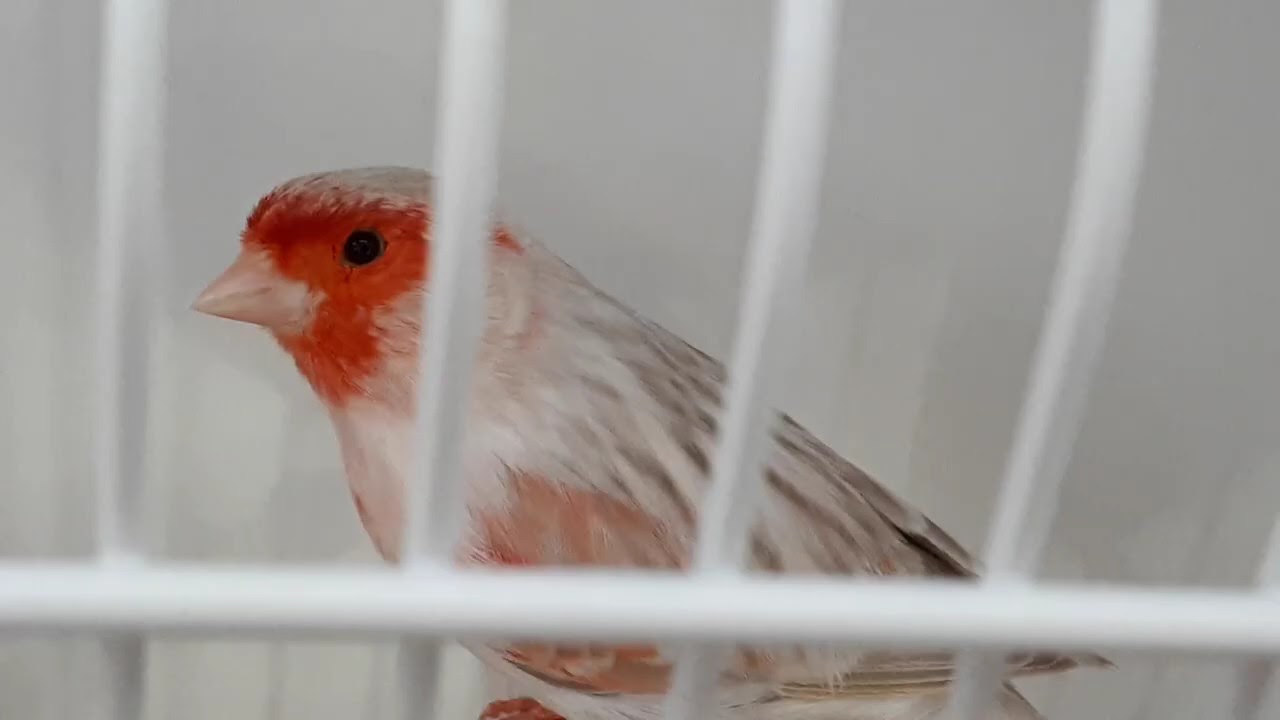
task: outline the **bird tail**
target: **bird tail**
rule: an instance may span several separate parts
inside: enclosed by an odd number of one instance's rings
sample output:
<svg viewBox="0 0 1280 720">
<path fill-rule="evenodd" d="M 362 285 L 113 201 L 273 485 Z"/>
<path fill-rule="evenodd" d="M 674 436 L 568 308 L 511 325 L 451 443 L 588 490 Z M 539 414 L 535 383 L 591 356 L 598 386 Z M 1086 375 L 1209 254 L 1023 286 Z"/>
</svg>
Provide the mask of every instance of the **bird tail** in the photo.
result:
<svg viewBox="0 0 1280 720">
<path fill-rule="evenodd" d="M 800 700 L 762 703 L 756 706 L 756 712 L 747 711 L 744 716 L 753 720 L 950 720 L 947 715 L 950 694 L 943 689 L 931 692 L 915 694 L 898 693 L 879 696 L 848 697 L 833 701 Z M 977 720 L 1047 720 L 1012 684 L 1005 682 L 997 696 Z"/>
<path fill-rule="evenodd" d="M 1004 683 L 995 701 L 989 704 L 985 714 L 980 716 L 980 720 L 1047 720 L 1011 683 Z M 950 694 L 940 693 L 921 699 L 912 709 L 899 720 L 945 720 Z"/>
</svg>

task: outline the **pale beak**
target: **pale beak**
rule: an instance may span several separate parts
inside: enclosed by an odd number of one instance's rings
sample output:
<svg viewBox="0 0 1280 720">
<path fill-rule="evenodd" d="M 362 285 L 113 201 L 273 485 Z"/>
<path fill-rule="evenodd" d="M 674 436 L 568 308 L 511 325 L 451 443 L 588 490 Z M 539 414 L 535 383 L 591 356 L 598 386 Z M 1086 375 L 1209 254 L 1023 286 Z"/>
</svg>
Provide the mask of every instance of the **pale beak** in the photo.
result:
<svg viewBox="0 0 1280 720">
<path fill-rule="evenodd" d="M 260 251 L 242 251 L 233 263 L 201 293 L 191 306 L 194 310 L 207 314 L 275 329 L 280 329 L 295 326 L 304 321 L 309 308 L 309 294 L 306 285 L 285 278 L 275 271 L 270 262 Z"/>
</svg>

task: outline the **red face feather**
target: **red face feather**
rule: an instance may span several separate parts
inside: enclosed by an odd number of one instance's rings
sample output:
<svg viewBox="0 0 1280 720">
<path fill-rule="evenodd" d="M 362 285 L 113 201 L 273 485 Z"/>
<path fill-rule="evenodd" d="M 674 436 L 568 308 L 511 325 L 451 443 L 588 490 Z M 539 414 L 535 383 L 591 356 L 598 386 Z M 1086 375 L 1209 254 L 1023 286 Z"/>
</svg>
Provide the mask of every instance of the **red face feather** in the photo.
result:
<svg viewBox="0 0 1280 720">
<path fill-rule="evenodd" d="M 400 299 L 422 288 L 429 272 L 432 213 L 429 205 L 430 183 L 422 173 L 397 169 L 371 169 L 307 176 L 282 184 L 260 199 L 246 221 L 240 258 L 196 300 L 196 308 L 212 314 L 262 325 L 271 331 L 322 400 L 336 408 L 365 391 L 368 379 L 379 370 L 385 350 L 375 319 L 380 311 L 393 310 Z M 382 252 L 367 263 L 354 263 L 344 256 L 344 247 L 353 233 L 362 231 L 375 235 Z M 496 247 L 519 253 L 522 247 L 508 230 L 499 226 L 492 237 Z M 417 343 L 417 337 L 397 337 L 395 345 L 401 348 Z"/>
<path fill-rule="evenodd" d="M 320 398 L 337 407 L 361 391 L 361 383 L 377 370 L 380 361 L 379 344 L 372 318 L 374 313 L 390 306 L 399 298 L 421 286 L 428 272 L 431 213 L 426 206 L 394 203 L 354 194 L 271 194 L 262 199 L 249 218 L 243 237 L 244 247 L 265 250 L 277 272 L 286 279 L 304 283 L 318 299 L 309 322 L 301 332 L 273 332 Z M 385 245 L 381 256 L 364 266 L 354 266 L 343 259 L 343 248 L 349 236 L 357 230 L 374 231 Z"/>
</svg>

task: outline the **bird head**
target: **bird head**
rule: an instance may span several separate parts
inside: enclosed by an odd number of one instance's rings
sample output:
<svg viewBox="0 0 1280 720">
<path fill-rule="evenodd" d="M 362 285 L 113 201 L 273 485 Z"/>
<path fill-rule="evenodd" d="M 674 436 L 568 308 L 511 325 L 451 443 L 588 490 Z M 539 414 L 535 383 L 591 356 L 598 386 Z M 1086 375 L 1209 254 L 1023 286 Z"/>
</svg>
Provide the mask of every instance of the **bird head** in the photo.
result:
<svg viewBox="0 0 1280 720">
<path fill-rule="evenodd" d="M 367 393 L 373 378 L 386 367 L 389 353 L 405 355 L 417 347 L 422 296 L 428 276 L 432 179 L 425 171 L 393 166 L 330 171 L 291 179 L 272 189 L 256 203 L 244 226 L 238 256 L 197 298 L 192 307 L 202 313 L 261 326 L 269 331 L 290 355 L 323 402 L 339 407 L 354 396 Z M 498 233 L 503 242 L 513 243 L 508 234 Z"/>
</svg>

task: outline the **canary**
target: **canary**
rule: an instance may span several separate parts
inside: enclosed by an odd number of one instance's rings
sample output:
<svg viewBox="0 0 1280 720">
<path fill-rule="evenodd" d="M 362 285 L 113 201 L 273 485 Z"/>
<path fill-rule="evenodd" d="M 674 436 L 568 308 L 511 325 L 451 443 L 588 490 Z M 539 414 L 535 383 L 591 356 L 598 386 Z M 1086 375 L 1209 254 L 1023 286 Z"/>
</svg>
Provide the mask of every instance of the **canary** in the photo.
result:
<svg viewBox="0 0 1280 720">
<path fill-rule="evenodd" d="M 486 241 L 485 311 L 464 418 L 462 460 L 465 518 L 458 561 L 479 564 L 681 569 L 689 563 L 725 386 L 724 365 L 607 294 L 541 243 L 496 218 Z M 331 416 L 356 512 L 380 555 L 396 562 L 404 517 L 404 488 L 415 440 L 415 404 L 422 308 L 430 296 L 433 178 L 421 169 L 377 167 L 334 170 L 288 179 L 262 196 L 247 217 L 237 258 L 194 301 L 197 311 L 263 326 L 293 361 Z M 975 578 L 978 564 L 951 536 L 781 411 L 770 427 L 762 499 L 748 542 L 747 571 L 764 573 Z M 950 652 L 870 651 L 840 647 L 737 649 L 722 675 L 715 698 L 718 718 L 920 720 L 941 714 L 956 659 Z M 492 644 L 470 646 L 512 693 L 573 720 L 616 720 L 660 717 L 675 659 L 656 645 L 568 647 L 553 644 Z M 1100 656 L 1028 652 L 1008 656 L 1009 679 L 1110 664 Z M 1012 685 L 1005 683 L 989 717 L 1023 720 L 1041 716 Z"/>
</svg>

